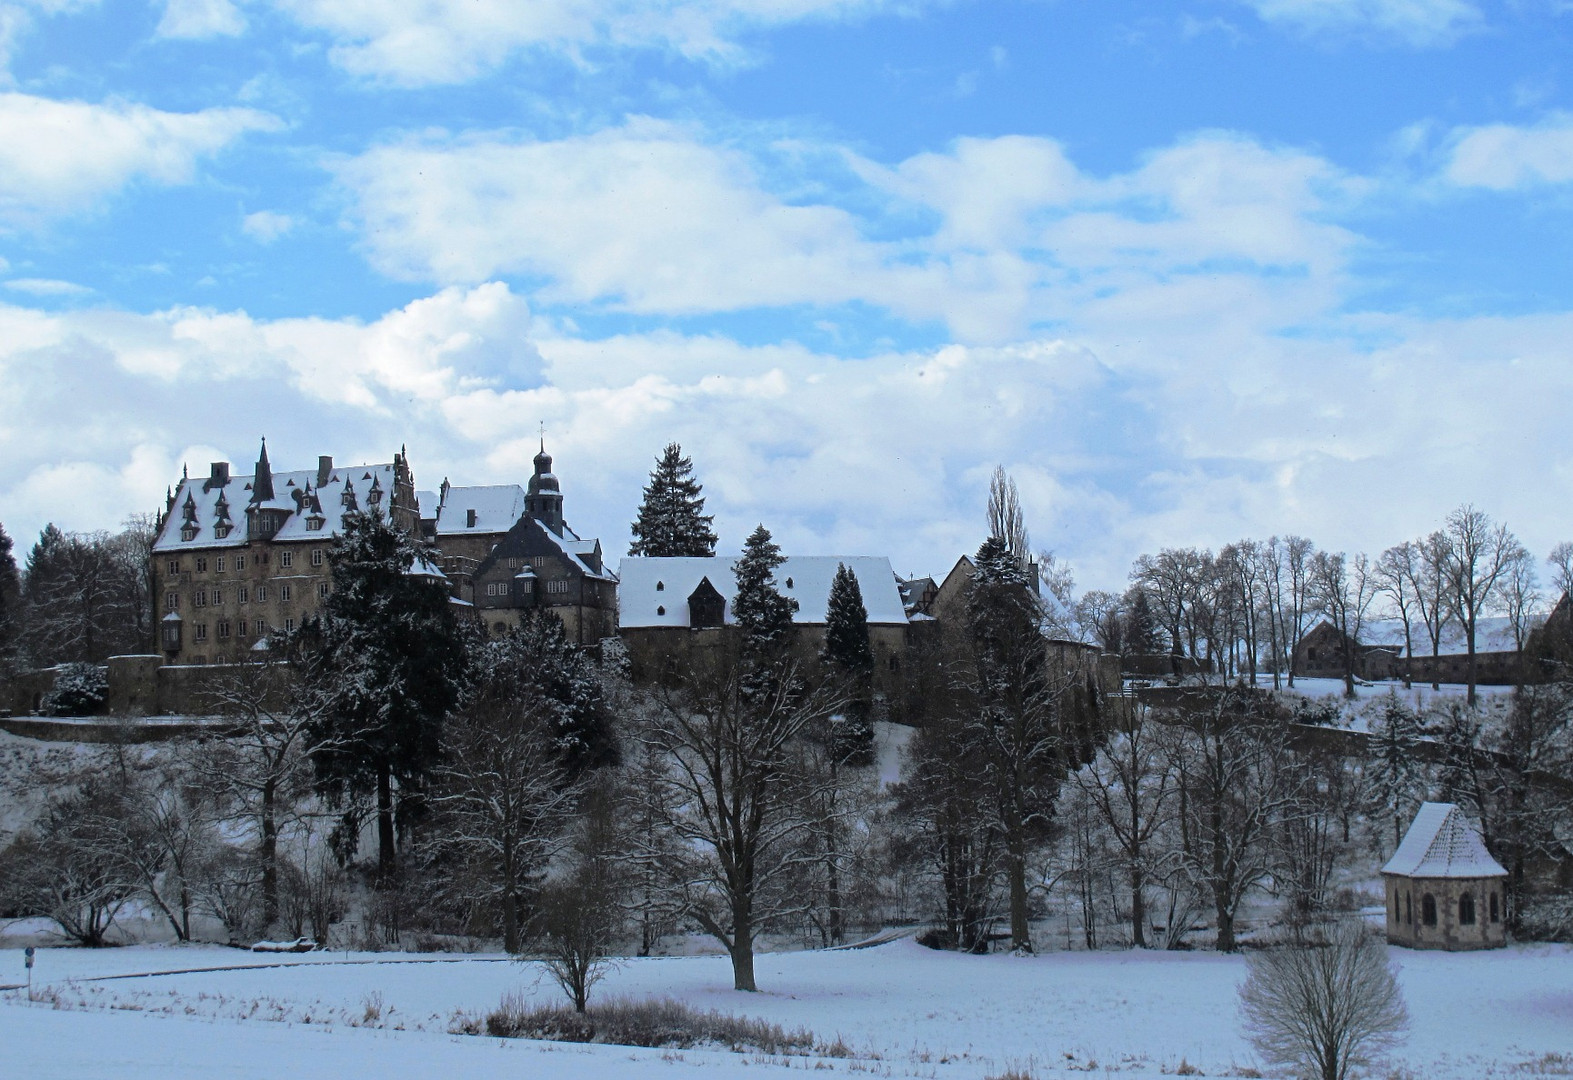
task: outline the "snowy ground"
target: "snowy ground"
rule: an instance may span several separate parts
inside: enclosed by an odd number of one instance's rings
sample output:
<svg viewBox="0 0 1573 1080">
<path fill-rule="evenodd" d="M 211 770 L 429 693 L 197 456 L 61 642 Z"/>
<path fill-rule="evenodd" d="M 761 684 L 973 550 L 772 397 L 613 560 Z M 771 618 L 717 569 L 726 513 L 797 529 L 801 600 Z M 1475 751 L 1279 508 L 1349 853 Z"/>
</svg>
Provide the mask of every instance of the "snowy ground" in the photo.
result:
<svg viewBox="0 0 1573 1080">
<path fill-rule="evenodd" d="M 728 964 L 718 957 L 674 957 L 623 961 L 596 990 L 597 995 L 675 996 L 698 1007 L 722 1009 L 812 1030 L 822 1041 L 841 1036 L 859 1055 L 851 1059 L 773 1060 L 718 1051 L 660 1051 L 508 1041 L 447 1034 L 456 1011 L 485 1012 L 509 991 L 553 1001 L 559 993 L 536 965 L 497 958 L 335 953 L 283 958 L 209 947 L 139 947 L 96 951 L 53 949 L 40 952 L 34 988 L 51 1002 L 29 1005 L 19 991 L 0 992 L 0 1039 L 7 1075 L 175 1080 L 191 1077 L 507 1077 L 571 1078 L 682 1075 L 692 1070 L 718 1078 L 769 1076 L 789 1067 L 847 1074 L 980 1080 L 1015 1065 L 1043 1078 L 1096 1073 L 1141 1079 L 1174 1074 L 1184 1063 L 1211 1076 L 1248 1073 L 1258 1063 L 1239 1034 L 1235 995 L 1244 961 L 1209 953 L 1050 953 L 1034 958 L 939 954 L 905 940 L 862 951 L 777 953 L 759 958 L 760 995 L 732 992 Z M 1557 945 L 1458 955 L 1393 950 L 1413 1020 L 1410 1038 L 1393 1060 L 1415 1077 L 1442 1080 L 1518 1075 L 1573 1075 L 1573 949 Z M 20 951 L 0 949 L 0 970 L 7 980 L 23 973 Z M 214 967 L 232 969 L 153 976 L 136 973 Z"/>
</svg>

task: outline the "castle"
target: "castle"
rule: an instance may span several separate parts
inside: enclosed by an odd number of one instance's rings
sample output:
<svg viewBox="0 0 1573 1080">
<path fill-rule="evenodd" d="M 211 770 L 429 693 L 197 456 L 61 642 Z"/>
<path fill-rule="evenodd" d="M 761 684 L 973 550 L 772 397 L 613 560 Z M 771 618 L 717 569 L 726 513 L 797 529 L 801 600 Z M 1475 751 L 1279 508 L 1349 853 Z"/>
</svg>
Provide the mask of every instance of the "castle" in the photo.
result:
<svg viewBox="0 0 1573 1080">
<path fill-rule="evenodd" d="M 563 496 L 543 444 L 527 489 L 514 485 L 454 487 L 445 480 L 437 492 L 418 492 L 403 449 L 388 463 L 336 466 L 331 456 L 319 457 L 316 470 L 274 472 L 264 440 L 252 475 L 231 475 L 228 462 L 214 462 L 206 478 L 185 477 L 168 496 L 152 550 L 151 568 L 160 650 L 165 665 L 231 664 L 263 646 L 272 631 L 291 631 L 319 610 L 333 588 L 328 552 L 347 512 L 379 510 L 396 526 L 431 542 L 439 558 L 423 571 L 446 580 L 455 601 L 473 609 L 489 632 L 500 632 L 517 623 L 525 611 L 543 608 L 558 616 L 573 641 L 594 642 L 615 632 L 616 577 L 604 567 L 599 541 L 581 539 L 564 521 Z"/>
</svg>

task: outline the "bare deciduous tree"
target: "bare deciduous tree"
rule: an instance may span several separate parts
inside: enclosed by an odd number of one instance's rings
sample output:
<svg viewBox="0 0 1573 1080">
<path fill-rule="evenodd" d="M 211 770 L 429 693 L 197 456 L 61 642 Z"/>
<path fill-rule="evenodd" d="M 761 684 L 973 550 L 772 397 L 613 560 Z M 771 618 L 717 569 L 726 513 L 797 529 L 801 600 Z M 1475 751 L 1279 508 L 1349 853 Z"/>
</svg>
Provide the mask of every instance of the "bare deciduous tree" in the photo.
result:
<svg viewBox="0 0 1573 1080">
<path fill-rule="evenodd" d="M 1471 505 L 1465 505 L 1450 513 L 1443 535 L 1446 545 L 1445 569 L 1453 611 L 1465 634 L 1467 654 L 1467 699 L 1470 706 L 1476 703 L 1478 619 L 1497 601 L 1499 591 L 1523 551 L 1522 546 L 1504 524 L 1493 523 L 1489 516 Z"/>
<path fill-rule="evenodd" d="M 672 797 L 666 825 L 686 842 L 686 858 L 676 868 L 686 889 L 688 913 L 729 951 L 736 990 L 755 991 L 754 951 L 760 928 L 796 905 L 774 889 L 801 859 L 814 857 L 802 848 L 808 827 L 797 810 L 805 786 L 819 781 L 804 771 L 797 742 L 813 719 L 835 712 L 843 702 L 826 684 L 810 684 L 794 660 L 765 661 L 765 678 L 758 664 L 723 655 L 696 659 L 683 687 L 664 691 L 644 735 L 670 763 L 666 786 Z"/>
<path fill-rule="evenodd" d="M 1027 572 L 1031 559 L 1030 541 L 1016 483 L 1002 467 L 997 465 L 991 477 L 987 509 L 989 535 L 1003 538 L 1009 552 L 1023 572 Z"/>
<path fill-rule="evenodd" d="M 1249 1037 L 1259 1052 L 1273 1063 L 1311 1071 L 1318 1080 L 1347 1080 L 1353 1068 L 1393 1045 L 1407 1024 L 1407 1012 L 1383 943 L 1364 928 L 1353 924 L 1337 928 L 1319 940 L 1300 939 L 1254 953 L 1247 959 L 1249 974 L 1239 993 Z"/>
</svg>

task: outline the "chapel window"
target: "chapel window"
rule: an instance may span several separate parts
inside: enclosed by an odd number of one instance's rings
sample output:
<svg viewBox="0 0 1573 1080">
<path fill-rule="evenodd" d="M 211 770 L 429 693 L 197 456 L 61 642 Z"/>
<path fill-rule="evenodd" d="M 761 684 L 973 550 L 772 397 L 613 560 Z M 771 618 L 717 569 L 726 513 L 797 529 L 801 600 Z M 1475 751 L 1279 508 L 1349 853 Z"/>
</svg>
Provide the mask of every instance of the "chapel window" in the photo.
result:
<svg viewBox="0 0 1573 1080">
<path fill-rule="evenodd" d="M 1472 893 L 1466 892 L 1459 897 L 1459 921 L 1461 925 L 1474 925 L 1476 920 L 1475 904 Z"/>
<path fill-rule="evenodd" d="M 1489 897 L 1489 914 L 1490 920 L 1493 924 L 1501 922 L 1500 915 L 1499 896 L 1497 892 L 1493 891 Z"/>
<path fill-rule="evenodd" d="M 1427 893 L 1422 895 L 1422 921 L 1425 926 L 1432 927 L 1437 926 L 1437 907 L 1434 895 Z"/>
</svg>

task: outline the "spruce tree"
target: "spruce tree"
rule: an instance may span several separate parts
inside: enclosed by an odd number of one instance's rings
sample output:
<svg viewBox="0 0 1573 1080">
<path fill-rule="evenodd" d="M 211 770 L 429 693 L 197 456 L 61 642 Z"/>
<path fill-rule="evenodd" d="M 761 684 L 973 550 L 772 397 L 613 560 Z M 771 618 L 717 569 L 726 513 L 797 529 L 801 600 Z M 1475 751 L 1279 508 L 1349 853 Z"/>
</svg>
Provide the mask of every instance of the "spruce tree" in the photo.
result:
<svg viewBox="0 0 1573 1080">
<path fill-rule="evenodd" d="M 650 476 L 650 483 L 645 487 L 637 518 L 630 528 L 635 538 L 629 549 L 629 556 L 662 557 L 713 557 L 717 538 L 711 528 L 713 516 L 703 514 L 705 501 L 701 494 L 702 487 L 692 476 L 692 460 L 682 455 L 680 444 L 673 442 L 665 448 Z"/>
<path fill-rule="evenodd" d="M 827 606 L 824 658 L 849 685 L 849 702 L 844 714 L 832 718 L 828 747 L 834 761 L 857 766 L 867 766 L 873 763 L 873 731 L 870 721 L 871 678 L 874 660 L 870 644 L 866 610 L 856 575 L 844 564 L 840 564 L 832 583 Z"/>
<path fill-rule="evenodd" d="M 14 658 L 21 629 L 21 593 L 20 576 L 13 552 L 13 541 L 0 525 L 0 674 L 4 673 Z"/>
<path fill-rule="evenodd" d="M 326 708 L 310 733 L 320 783 L 329 796 L 344 800 L 375 793 L 378 821 L 379 869 L 385 878 L 396 870 L 392 786 L 396 780 L 404 797 L 418 791 L 437 760 L 443 717 L 458 702 L 468 671 L 464 635 L 454 615 L 446 580 L 421 572 L 431 565 L 424 548 L 375 511 L 345 514 L 343 530 L 329 550 L 333 587 L 320 616 L 303 625 L 299 645 L 316 655 L 317 686 Z"/>
<path fill-rule="evenodd" d="M 744 551 L 734 568 L 737 589 L 732 602 L 732 616 L 744 635 L 746 649 L 758 652 L 769 652 L 786 644 L 798 605 L 797 600 L 786 597 L 777 589 L 774 576 L 775 570 L 786 561 L 767 529 L 761 523 L 745 542 Z"/>
</svg>

